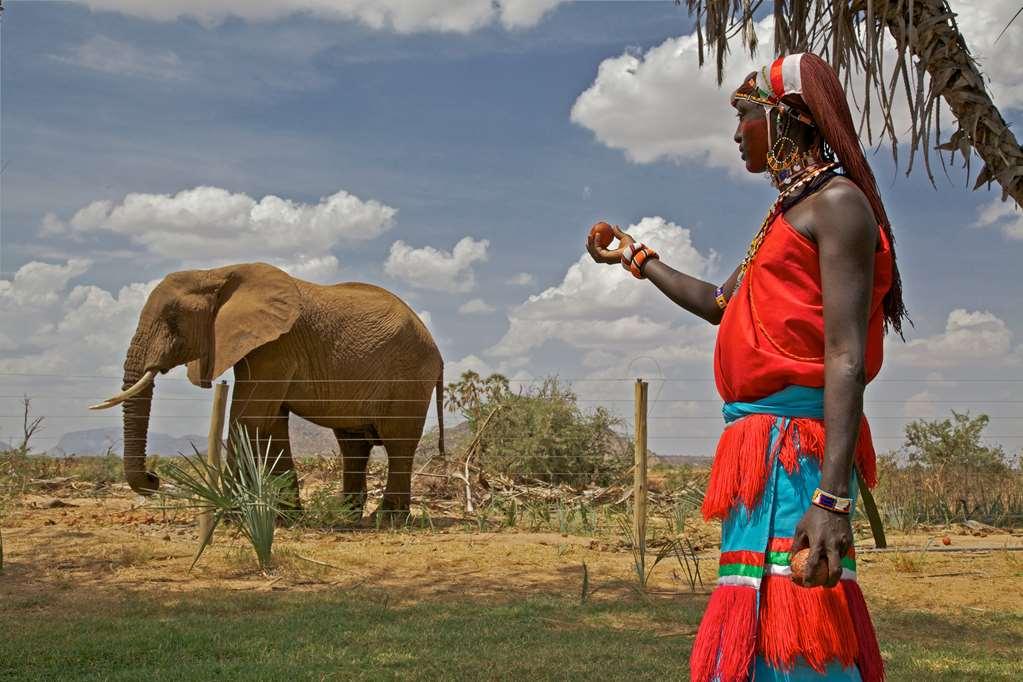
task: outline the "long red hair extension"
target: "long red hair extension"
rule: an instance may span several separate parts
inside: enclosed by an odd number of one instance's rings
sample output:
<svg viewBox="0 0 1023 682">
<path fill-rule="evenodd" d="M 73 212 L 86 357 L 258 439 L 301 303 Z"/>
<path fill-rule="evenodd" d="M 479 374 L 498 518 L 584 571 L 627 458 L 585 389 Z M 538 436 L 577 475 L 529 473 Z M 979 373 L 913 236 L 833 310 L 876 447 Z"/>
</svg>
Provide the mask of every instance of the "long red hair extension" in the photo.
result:
<svg viewBox="0 0 1023 682">
<path fill-rule="evenodd" d="M 895 259 L 894 240 L 890 223 L 880 196 L 874 175 L 864 155 L 856 130 L 844 91 L 836 74 L 828 63 L 815 54 L 805 52 L 800 61 L 800 73 L 802 84 L 801 97 L 814 121 L 826 145 L 837 157 L 849 179 L 856 184 L 865 195 L 872 208 L 876 220 L 885 232 L 892 249 L 893 267 L 892 285 L 883 302 L 886 324 L 902 336 L 902 323 L 908 316 L 903 300 L 901 279 Z"/>
</svg>

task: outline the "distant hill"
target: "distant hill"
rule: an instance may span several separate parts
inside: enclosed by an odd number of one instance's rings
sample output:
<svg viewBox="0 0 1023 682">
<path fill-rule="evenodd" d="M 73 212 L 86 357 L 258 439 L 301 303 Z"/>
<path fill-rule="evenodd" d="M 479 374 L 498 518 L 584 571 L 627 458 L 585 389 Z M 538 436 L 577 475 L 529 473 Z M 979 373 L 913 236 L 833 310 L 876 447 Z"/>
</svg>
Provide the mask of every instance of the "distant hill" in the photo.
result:
<svg viewBox="0 0 1023 682">
<path fill-rule="evenodd" d="M 121 427 L 104 428 L 70 432 L 63 434 L 56 446 L 47 451 L 48 455 L 61 457 L 72 455 L 102 455 L 109 451 L 123 456 L 123 432 Z M 202 452 L 206 452 L 207 436 L 189 435 L 178 437 L 151 431 L 148 435 L 147 452 L 151 454 L 174 455 L 180 453 L 193 454 L 192 444 Z"/>
</svg>

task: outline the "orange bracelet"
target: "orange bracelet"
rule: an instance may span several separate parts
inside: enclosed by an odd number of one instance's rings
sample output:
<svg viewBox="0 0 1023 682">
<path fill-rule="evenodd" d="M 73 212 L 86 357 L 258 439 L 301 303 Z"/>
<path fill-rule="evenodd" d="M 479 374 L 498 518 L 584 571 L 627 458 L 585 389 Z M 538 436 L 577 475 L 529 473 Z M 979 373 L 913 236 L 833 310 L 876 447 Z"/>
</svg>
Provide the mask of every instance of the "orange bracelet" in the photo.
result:
<svg viewBox="0 0 1023 682">
<path fill-rule="evenodd" d="M 639 279 L 644 279 L 643 269 L 647 262 L 654 259 L 659 259 L 658 254 L 647 246 L 640 244 L 630 260 L 629 269 L 633 276 Z"/>
</svg>

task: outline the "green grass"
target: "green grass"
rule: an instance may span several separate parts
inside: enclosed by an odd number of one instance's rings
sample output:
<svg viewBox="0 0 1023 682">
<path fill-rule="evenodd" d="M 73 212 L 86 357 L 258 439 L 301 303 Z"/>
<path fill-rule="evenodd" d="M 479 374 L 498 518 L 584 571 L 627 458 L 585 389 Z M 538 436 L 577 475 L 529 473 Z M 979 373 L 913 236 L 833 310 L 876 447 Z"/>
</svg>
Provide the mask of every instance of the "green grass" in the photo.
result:
<svg viewBox="0 0 1023 682">
<path fill-rule="evenodd" d="M 581 605 L 575 600 L 543 596 L 501 604 L 465 601 L 429 602 L 406 606 L 389 605 L 385 593 L 365 590 L 356 593 L 298 594 L 206 593 L 171 602 L 126 596 L 123 607 L 89 609 L 90 613 L 57 618 L 34 611 L 39 604 L 13 604 L 2 620 L 18 623 L 0 636 L 0 679 L 35 680 L 464 680 L 620 680 L 685 679 L 692 632 L 705 602 L 702 598 L 644 603 L 636 600 Z M 949 619 L 922 613 L 888 613 L 877 618 L 891 680 L 1007 680 L 1020 678 L 1019 645 L 1023 636 L 1023 620 L 1017 615 L 980 615 Z"/>
</svg>

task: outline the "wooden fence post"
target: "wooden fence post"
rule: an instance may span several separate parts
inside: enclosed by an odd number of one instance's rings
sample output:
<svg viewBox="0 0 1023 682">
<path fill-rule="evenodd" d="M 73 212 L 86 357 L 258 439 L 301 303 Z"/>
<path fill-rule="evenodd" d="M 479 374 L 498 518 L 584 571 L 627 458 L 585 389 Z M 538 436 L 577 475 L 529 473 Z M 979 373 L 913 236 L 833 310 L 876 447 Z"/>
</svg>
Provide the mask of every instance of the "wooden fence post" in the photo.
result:
<svg viewBox="0 0 1023 682">
<path fill-rule="evenodd" d="M 216 477 L 220 469 L 221 461 L 220 452 L 226 413 L 228 390 L 227 381 L 222 381 L 214 386 L 213 404 L 208 437 L 206 460 L 212 469 L 211 476 Z M 204 512 L 200 515 L 199 524 L 199 534 L 200 542 L 211 532 L 212 516 L 211 512 Z M 210 483 L 216 483 L 214 478 Z"/>
<path fill-rule="evenodd" d="M 645 565 L 647 500 L 647 393 L 648 383 L 638 378 L 635 384 L 635 438 L 634 455 L 635 459 L 634 476 L 634 535 L 641 560 Z M 646 570 L 644 565 L 641 570 Z"/>
</svg>

